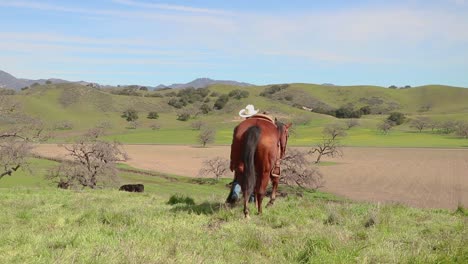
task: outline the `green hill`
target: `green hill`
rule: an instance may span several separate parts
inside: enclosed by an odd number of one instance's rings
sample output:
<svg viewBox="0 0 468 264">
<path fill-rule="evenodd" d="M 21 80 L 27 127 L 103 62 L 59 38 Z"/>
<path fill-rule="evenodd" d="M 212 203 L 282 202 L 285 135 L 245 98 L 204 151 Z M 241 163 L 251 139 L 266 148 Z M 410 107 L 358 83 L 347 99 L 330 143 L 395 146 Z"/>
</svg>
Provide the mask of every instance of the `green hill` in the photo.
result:
<svg viewBox="0 0 468 264">
<path fill-rule="evenodd" d="M 216 144 L 230 144 L 233 129 L 240 120 L 236 113 L 247 104 L 253 104 L 262 111 L 266 111 L 283 121 L 295 123 L 294 134 L 290 141 L 291 145 L 309 145 L 320 140 L 323 127 L 330 123 L 344 123 L 345 119 L 338 119 L 332 116 L 303 110 L 302 106 L 314 109 L 321 108 L 334 109 L 345 106 L 357 109 L 364 106 L 370 106 L 374 114 L 362 116 L 360 120 L 361 125 L 348 131 L 348 136 L 342 143 L 352 146 L 396 146 L 441 147 L 462 147 L 468 145 L 467 141 L 452 135 L 439 135 L 427 130 L 422 133 L 417 133 L 409 127 L 408 123 L 395 127 L 389 135 L 384 135 L 376 130 L 376 125 L 387 117 L 388 113 L 392 111 L 404 112 L 410 119 L 416 116 L 425 116 L 438 121 L 449 120 L 468 120 L 468 89 L 436 85 L 418 87 L 407 89 L 391 89 L 373 86 L 328 86 L 309 84 L 291 84 L 286 88 L 268 97 L 260 95 L 271 86 L 240 87 L 227 85 L 214 85 L 209 88 L 209 94 L 199 102 L 190 103 L 179 110 L 167 104 L 179 90 L 172 89 L 154 92 L 145 92 L 138 96 L 115 95 L 109 92 L 76 84 L 51 84 L 31 88 L 15 96 L 23 105 L 25 111 L 44 120 L 49 127 L 54 128 L 54 141 L 66 141 L 99 124 L 106 123 L 108 127 L 108 139 L 117 139 L 125 143 L 193 144 L 197 144 L 196 138 L 199 132 L 191 127 L 193 121 L 202 121 L 217 128 Z M 248 91 L 249 97 L 239 99 L 231 98 L 221 110 L 214 110 L 207 114 L 195 114 L 203 103 L 212 108 L 220 95 L 228 94 L 234 90 Z M 133 108 L 139 112 L 138 125 L 136 129 L 129 129 L 129 125 L 120 115 L 127 108 Z M 184 110 L 192 114 L 192 118 L 187 121 L 177 121 L 177 114 Z M 146 119 L 147 114 L 151 111 L 156 111 L 160 115 L 157 120 Z M 67 121 L 72 128 L 61 129 L 60 125 Z M 161 128 L 154 130 L 150 127 L 156 124 Z"/>
</svg>

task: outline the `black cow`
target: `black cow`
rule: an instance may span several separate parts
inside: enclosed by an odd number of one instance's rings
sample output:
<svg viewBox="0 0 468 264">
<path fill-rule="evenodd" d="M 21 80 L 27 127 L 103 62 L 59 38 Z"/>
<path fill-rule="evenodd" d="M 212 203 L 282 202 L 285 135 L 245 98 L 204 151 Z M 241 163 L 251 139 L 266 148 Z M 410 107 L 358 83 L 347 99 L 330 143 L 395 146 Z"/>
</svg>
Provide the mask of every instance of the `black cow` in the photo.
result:
<svg viewBox="0 0 468 264">
<path fill-rule="evenodd" d="M 142 184 L 125 184 L 127 185 L 122 185 L 119 189 L 120 191 L 135 192 L 144 192 L 144 185 Z"/>
</svg>

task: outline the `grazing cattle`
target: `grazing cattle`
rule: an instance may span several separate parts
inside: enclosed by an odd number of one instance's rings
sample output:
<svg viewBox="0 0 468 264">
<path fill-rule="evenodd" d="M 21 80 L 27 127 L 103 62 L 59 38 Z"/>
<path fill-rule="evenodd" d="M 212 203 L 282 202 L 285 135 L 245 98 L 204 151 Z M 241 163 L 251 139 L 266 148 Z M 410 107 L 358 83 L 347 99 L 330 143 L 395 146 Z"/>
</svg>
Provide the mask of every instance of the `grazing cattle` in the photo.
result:
<svg viewBox="0 0 468 264">
<path fill-rule="evenodd" d="M 127 185 L 122 185 L 119 189 L 120 191 L 135 192 L 144 192 L 144 185 L 142 184 L 125 184 Z"/>
</svg>

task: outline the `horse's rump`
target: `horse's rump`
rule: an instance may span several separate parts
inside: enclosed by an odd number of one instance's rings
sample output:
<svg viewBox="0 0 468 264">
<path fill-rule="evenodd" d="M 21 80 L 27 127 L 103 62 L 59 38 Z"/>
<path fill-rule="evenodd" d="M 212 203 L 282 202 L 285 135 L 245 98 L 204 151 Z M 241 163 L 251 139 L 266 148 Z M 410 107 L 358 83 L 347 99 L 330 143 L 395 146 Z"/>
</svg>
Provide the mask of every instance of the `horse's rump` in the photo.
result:
<svg viewBox="0 0 468 264">
<path fill-rule="evenodd" d="M 243 154 L 245 151 L 245 139 L 246 133 L 248 129 L 255 126 L 260 128 L 261 132 L 261 136 L 258 140 L 258 144 L 263 148 L 276 148 L 279 140 L 279 134 L 277 128 L 273 123 L 268 120 L 256 118 L 250 118 L 240 123 L 234 130 L 233 141 L 231 147 L 231 165 L 230 167 L 232 171 L 236 171 L 242 173 L 244 172 L 244 168 L 245 166 L 243 158 Z"/>
</svg>

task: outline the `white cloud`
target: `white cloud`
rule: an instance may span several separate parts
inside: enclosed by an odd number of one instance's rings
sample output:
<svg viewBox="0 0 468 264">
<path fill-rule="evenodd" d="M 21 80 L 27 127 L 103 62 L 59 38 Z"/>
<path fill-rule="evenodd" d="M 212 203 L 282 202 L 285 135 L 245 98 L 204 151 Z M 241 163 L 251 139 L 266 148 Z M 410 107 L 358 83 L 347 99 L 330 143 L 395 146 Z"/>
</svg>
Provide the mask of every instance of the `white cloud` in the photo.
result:
<svg viewBox="0 0 468 264">
<path fill-rule="evenodd" d="M 129 6 L 137 7 L 142 8 L 148 8 L 166 10 L 177 11 L 197 13 L 214 14 L 228 14 L 228 11 L 216 9 L 200 8 L 188 6 L 177 5 L 163 4 L 153 3 L 141 2 L 129 0 L 113 0 L 113 2 Z"/>
<path fill-rule="evenodd" d="M 125 38 L 100 38 L 85 36 L 63 36 L 59 34 L 41 33 L 24 33 L 0 32 L 0 38 L 10 40 L 2 45 L 12 50 L 26 50 L 29 44 L 43 50 L 73 51 L 96 53 L 111 53 L 120 51 L 125 54 L 168 55 L 177 58 L 187 53 L 195 56 L 223 56 L 227 59 L 258 56 L 279 56 L 323 62 L 340 63 L 390 63 L 407 62 L 412 59 L 419 60 L 424 52 L 425 59 L 434 62 L 442 57 L 433 55 L 433 48 L 449 51 L 454 46 L 468 45 L 468 17 L 453 11 L 428 7 L 424 9 L 410 9 L 405 6 L 384 6 L 368 8 L 320 11 L 308 10 L 293 14 L 237 13 L 220 10 L 176 5 L 158 4 L 128 0 L 113 0 L 120 4 L 135 7 L 134 11 L 126 10 L 100 10 L 67 7 L 56 5 L 24 1 L 0 1 L 0 6 L 6 6 L 58 12 L 68 12 L 89 15 L 97 15 L 112 18 L 116 17 L 133 18 L 130 22 L 142 32 L 135 36 L 131 29 L 122 33 Z M 468 49 L 459 49 L 460 57 L 467 58 Z M 202 54 L 208 49 L 208 54 Z M 27 42 L 20 45 L 22 40 Z"/>
</svg>

